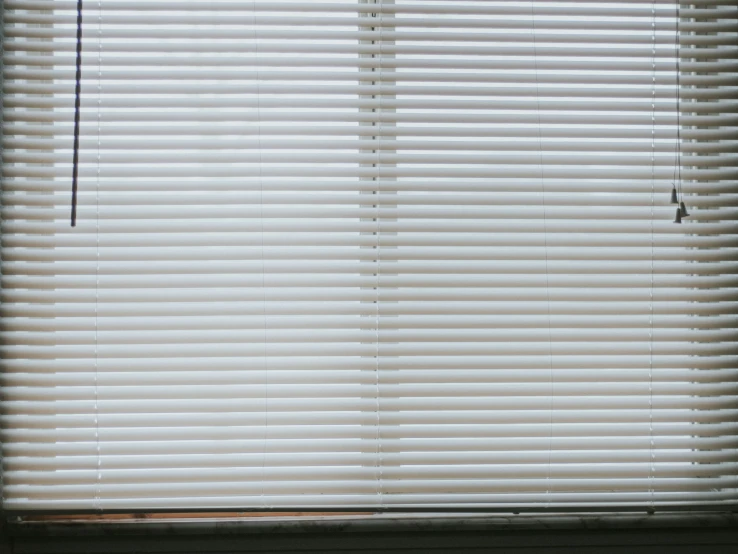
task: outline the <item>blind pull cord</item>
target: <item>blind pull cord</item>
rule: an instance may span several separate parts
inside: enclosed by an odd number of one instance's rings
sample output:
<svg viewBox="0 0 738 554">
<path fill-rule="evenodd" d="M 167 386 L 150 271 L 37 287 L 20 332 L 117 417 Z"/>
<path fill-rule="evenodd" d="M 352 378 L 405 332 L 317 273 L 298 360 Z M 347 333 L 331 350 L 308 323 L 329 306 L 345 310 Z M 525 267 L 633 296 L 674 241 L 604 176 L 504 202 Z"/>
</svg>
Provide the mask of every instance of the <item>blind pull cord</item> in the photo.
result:
<svg viewBox="0 0 738 554">
<path fill-rule="evenodd" d="M 71 205 L 71 227 L 76 227 L 77 209 L 78 176 L 79 162 L 79 133 L 80 123 L 81 77 L 82 41 L 82 0 L 77 0 L 76 59 L 75 92 L 74 136 L 73 157 L 72 192 Z"/>
<path fill-rule="evenodd" d="M 683 200 L 681 169 L 681 124 L 680 120 L 681 106 L 680 63 L 680 0 L 677 0 L 675 4 L 676 13 L 674 49 L 676 70 L 676 120 L 677 132 L 675 148 L 675 161 L 674 172 L 670 203 L 677 205 L 676 215 L 674 222 L 681 223 L 682 218 L 690 215 L 688 212 Z"/>
<path fill-rule="evenodd" d="M 681 0 L 677 0 L 675 4 L 676 9 L 675 48 L 676 80 L 676 108 L 677 130 L 675 180 L 680 199 L 679 205 L 681 217 L 687 217 L 690 215 L 687 210 L 683 200 L 684 199 L 682 179 L 682 162 L 681 157 L 682 153 L 681 142 L 681 123 L 680 119 L 681 113 L 681 85 L 680 80 L 681 76 L 680 31 L 680 8 Z"/>
</svg>

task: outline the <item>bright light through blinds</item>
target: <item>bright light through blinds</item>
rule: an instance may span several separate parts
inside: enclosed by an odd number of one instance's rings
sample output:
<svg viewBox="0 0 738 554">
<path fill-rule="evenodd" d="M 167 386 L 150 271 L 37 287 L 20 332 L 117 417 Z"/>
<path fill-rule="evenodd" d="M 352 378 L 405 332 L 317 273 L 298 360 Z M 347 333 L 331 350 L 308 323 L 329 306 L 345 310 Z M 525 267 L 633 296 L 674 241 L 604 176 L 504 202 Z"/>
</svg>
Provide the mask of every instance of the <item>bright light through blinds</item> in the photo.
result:
<svg viewBox="0 0 738 554">
<path fill-rule="evenodd" d="M 736 504 L 738 458 L 736 199 L 736 39 L 738 11 L 729 0 L 595 2 L 388 0 L 252 1 L 87 0 L 84 4 L 78 227 L 69 227 L 74 112 L 76 1 L 6 0 L 4 11 L 3 236 L 2 251 L 4 508 L 12 513 L 37 510 L 271 509 L 613 509 Z M 675 183 L 691 215 L 676 225 L 669 193 Z"/>
</svg>

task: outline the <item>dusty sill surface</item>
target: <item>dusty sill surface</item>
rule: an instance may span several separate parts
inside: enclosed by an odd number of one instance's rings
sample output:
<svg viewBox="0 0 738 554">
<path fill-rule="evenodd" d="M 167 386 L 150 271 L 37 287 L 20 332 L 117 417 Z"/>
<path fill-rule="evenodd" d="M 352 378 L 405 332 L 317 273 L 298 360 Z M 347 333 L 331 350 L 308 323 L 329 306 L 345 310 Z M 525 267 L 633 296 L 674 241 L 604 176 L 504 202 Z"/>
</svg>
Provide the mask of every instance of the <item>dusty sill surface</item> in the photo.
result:
<svg viewBox="0 0 738 554">
<path fill-rule="evenodd" d="M 196 514 L 125 514 L 70 516 L 30 516 L 23 518 L 11 518 L 6 525 L 8 535 L 18 537 L 142 535 L 221 535 L 333 533 L 340 534 L 348 533 L 475 532 L 564 531 L 584 530 L 718 528 L 738 529 L 738 512 L 727 511 L 710 513 L 678 512 L 649 514 L 645 513 L 518 514 L 440 513 L 415 514 L 329 513 L 257 513 L 243 514 L 235 512 Z"/>
</svg>

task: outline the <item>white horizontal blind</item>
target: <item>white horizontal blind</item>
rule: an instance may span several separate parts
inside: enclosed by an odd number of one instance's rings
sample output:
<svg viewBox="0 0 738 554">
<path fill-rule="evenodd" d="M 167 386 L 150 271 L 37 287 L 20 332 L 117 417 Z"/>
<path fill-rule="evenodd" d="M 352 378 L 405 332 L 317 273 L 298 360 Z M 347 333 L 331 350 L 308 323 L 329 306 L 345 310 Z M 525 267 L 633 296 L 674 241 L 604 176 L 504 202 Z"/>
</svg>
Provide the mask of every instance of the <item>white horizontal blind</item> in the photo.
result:
<svg viewBox="0 0 738 554">
<path fill-rule="evenodd" d="M 3 211 L 2 266 L 3 499 L 5 510 L 288 509 L 506 509 L 654 507 L 735 504 L 738 485 L 736 182 L 738 12 L 731 1 L 655 2 L 373 0 L 265 1 L 87 0 L 84 4 L 78 222 L 69 227 L 74 108 L 76 1 L 6 0 L 4 15 Z M 676 225 L 671 184 L 691 214 Z"/>
</svg>

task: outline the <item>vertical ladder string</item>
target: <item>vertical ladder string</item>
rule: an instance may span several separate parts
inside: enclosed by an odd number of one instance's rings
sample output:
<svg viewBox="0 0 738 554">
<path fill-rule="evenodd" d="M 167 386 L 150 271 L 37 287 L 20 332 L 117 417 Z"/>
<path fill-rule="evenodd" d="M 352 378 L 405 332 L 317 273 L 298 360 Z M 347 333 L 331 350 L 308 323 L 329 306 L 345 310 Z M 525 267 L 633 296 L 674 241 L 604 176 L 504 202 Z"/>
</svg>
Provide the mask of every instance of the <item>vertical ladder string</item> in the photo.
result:
<svg viewBox="0 0 738 554">
<path fill-rule="evenodd" d="M 94 329 L 94 393 L 96 461 L 95 507 L 102 512 L 101 496 L 100 494 L 102 481 L 102 462 L 99 432 L 99 290 L 100 260 L 100 209 L 101 151 L 101 121 L 102 85 L 102 0 L 98 0 L 97 35 L 98 48 L 97 57 L 97 95 L 96 112 L 97 134 L 95 196 L 95 286 Z"/>
<path fill-rule="evenodd" d="M 651 185 L 650 208 L 650 277 L 649 300 L 649 315 L 648 372 L 648 412 L 649 446 L 648 477 L 650 502 L 648 510 L 651 514 L 654 510 L 654 502 L 655 492 L 654 481 L 655 477 L 653 415 L 653 374 L 654 320 L 654 232 L 656 147 L 655 131 L 656 89 L 656 15 L 655 0 L 652 0 L 651 7 L 652 16 L 651 27 L 652 35 L 651 68 L 652 72 L 651 105 Z M 679 208 L 677 208 L 677 217 L 679 217 Z"/>
<path fill-rule="evenodd" d="M 553 355 L 551 325 L 550 286 L 548 250 L 546 193 L 545 182 L 545 164 L 543 152 L 541 108 L 537 47 L 535 0 L 531 0 L 531 21 L 534 74 L 536 93 L 536 105 L 539 161 L 539 177 L 541 197 L 541 203 L 543 214 L 543 230 L 545 283 L 549 365 L 549 423 L 548 458 L 546 472 L 546 508 L 550 507 L 551 499 L 551 463 L 553 439 L 554 387 Z"/>
</svg>

